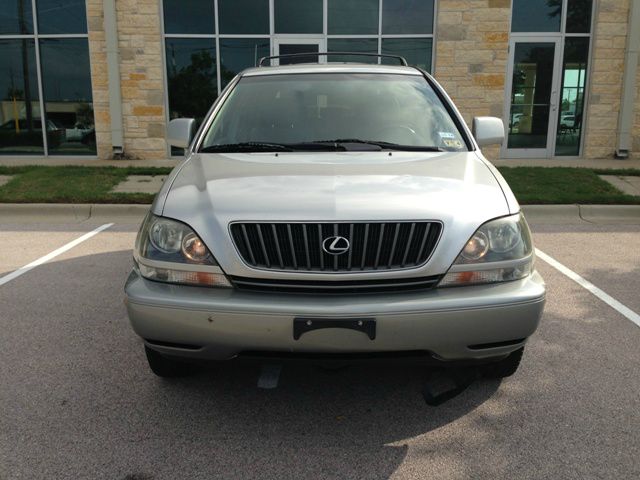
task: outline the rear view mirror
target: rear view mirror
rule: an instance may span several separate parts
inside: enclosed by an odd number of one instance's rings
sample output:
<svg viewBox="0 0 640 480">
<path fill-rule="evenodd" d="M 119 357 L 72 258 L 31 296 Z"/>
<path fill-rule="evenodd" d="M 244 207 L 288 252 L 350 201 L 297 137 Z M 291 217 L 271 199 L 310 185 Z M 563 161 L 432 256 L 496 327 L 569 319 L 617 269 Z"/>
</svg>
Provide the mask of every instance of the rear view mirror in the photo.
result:
<svg viewBox="0 0 640 480">
<path fill-rule="evenodd" d="M 189 145 L 195 133 L 195 120 L 191 118 L 180 118 L 169 121 L 167 136 L 167 143 L 171 146 L 182 148 L 187 148 Z"/>
<path fill-rule="evenodd" d="M 501 119 L 494 117 L 475 117 L 473 120 L 473 126 L 472 131 L 477 143 L 479 146 L 496 145 L 502 145 L 504 141 L 505 137 L 504 123 Z"/>
</svg>

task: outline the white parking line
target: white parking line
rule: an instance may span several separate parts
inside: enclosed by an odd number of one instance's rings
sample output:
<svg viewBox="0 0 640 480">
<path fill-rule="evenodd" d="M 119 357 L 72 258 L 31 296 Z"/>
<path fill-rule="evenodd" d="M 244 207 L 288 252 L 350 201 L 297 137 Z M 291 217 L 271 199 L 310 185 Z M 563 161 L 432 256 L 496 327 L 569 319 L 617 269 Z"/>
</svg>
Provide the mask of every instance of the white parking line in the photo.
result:
<svg viewBox="0 0 640 480">
<path fill-rule="evenodd" d="M 277 387 L 281 370 L 281 365 L 263 365 L 261 369 L 261 373 L 257 383 L 258 388 L 267 389 L 273 389 Z"/>
<path fill-rule="evenodd" d="M 69 250 L 115 224 L 109 223 L 101 226 L 91 231 L 38 259 L 0 278 L 0 287 L 38 266 L 43 264 Z"/>
<path fill-rule="evenodd" d="M 584 288 L 617 311 L 639 327 L 640 325 L 640 315 L 627 307 L 623 304 L 606 293 L 582 277 L 540 250 L 536 249 L 536 256 L 541 259 Z"/>
</svg>

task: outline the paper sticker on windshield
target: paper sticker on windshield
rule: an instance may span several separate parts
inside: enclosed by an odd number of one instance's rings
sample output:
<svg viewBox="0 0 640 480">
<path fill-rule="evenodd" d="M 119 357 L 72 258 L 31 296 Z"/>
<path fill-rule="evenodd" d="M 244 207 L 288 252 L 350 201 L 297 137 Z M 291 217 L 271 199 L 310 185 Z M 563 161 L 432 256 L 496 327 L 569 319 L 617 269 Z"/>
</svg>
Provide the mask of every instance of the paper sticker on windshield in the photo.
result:
<svg viewBox="0 0 640 480">
<path fill-rule="evenodd" d="M 453 133 L 447 132 L 438 132 L 441 139 L 455 139 L 455 135 Z"/>
<path fill-rule="evenodd" d="M 460 149 L 462 148 L 462 143 L 460 140 L 454 139 L 443 139 L 443 144 L 447 147 L 451 148 Z"/>
</svg>

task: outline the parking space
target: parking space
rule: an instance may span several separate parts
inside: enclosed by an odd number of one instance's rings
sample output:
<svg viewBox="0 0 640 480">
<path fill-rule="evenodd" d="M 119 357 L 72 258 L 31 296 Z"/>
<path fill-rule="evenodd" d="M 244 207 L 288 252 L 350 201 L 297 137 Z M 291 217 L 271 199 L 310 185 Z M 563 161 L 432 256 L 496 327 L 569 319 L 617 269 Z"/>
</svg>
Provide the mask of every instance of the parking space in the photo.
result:
<svg viewBox="0 0 640 480">
<path fill-rule="evenodd" d="M 276 389 L 257 388 L 262 365 L 232 363 L 177 381 L 161 381 L 148 371 L 141 343 L 129 327 L 123 302 L 123 284 L 130 267 L 136 225 L 118 223 L 0 287 L 0 478 L 88 478 L 139 479 L 190 478 L 394 478 L 402 479 L 525 478 L 640 478 L 640 424 L 640 328 L 572 280 L 539 259 L 538 267 L 548 284 L 548 301 L 541 327 L 528 344 L 520 371 L 502 382 L 479 380 L 457 397 L 438 407 L 426 406 L 421 394 L 427 374 L 424 368 L 362 365 L 331 372 L 309 364 L 283 364 Z M 536 246 L 636 312 L 640 312 L 639 226 L 559 225 L 533 224 Z M 97 224 L 2 225 L 0 235 L 4 247 L 0 259 L 0 272 L 9 272 L 46 254 L 101 225 Z"/>
</svg>

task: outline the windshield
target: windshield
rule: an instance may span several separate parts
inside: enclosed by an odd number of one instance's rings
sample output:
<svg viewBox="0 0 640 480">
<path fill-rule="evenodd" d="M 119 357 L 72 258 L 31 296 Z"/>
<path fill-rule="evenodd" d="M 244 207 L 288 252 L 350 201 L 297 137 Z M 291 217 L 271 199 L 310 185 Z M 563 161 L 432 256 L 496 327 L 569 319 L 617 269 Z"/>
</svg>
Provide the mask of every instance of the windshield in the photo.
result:
<svg viewBox="0 0 640 480">
<path fill-rule="evenodd" d="M 284 74 L 243 77 L 230 94 L 206 133 L 200 151 L 234 151 L 234 146 L 243 147 L 242 151 L 277 150 L 276 147 L 292 150 L 304 150 L 315 144 L 342 146 L 344 150 L 358 149 L 346 147 L 368 143 L 373 144 L 379 149 L 432 150 L 467 151 L 466 144 L 450 115 L 425 78 L 421 76 L 390 74 L 334 73 L 316 74 Z"/>
</svg>

